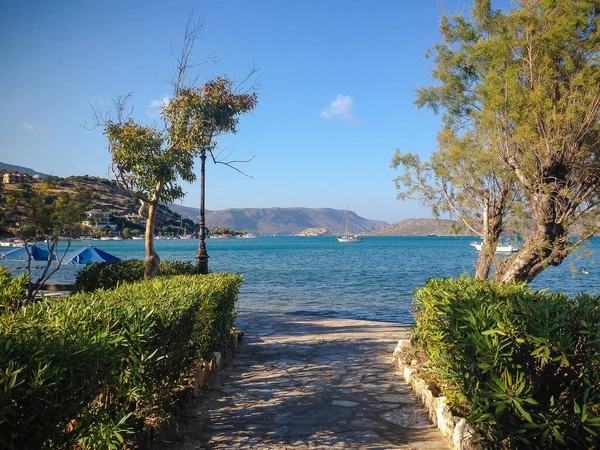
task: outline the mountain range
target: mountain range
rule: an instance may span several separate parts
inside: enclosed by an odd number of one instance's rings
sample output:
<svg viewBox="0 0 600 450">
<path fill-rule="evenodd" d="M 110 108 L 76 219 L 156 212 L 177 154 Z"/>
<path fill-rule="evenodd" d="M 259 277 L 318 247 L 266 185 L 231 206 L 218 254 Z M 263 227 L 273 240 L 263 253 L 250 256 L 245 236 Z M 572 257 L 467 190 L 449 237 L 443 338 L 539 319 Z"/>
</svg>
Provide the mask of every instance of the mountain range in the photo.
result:
<svg viewBox="0 0 600 450">
<path fill-rule="evenodd" d="M 290 208 L 247 208 L 206 211 L 206 221 L 209 228 L 220 227 L 249 232 L 259 235 L 294 235 L 309 231 L 316 234 L 344 234 L 346 221 L 345 217 L 346 211 L 329 208 L 314 208 L 292 207 Z M 431 234 L 442 235 L 452 235 L 457 223 L 449 220 L 421 219 L 408 219 L 391 225 L 383 221 L 368 219 L 348 211 L 348 231 L 352 234 L 379 236 L 426 236 Z M 133 213 L 137 211 L 137 202 L 127 193 L 117 188 L 113 181 L 90 176 L 73 176 L 66 179 L 57 179 L 56 189 L 69 192 L 73 190 L 89 190 L 95 192 L 93 208 L 117 214 Z M 160 214 L 158 226 L 165 226 L 179 220 L 170 216 L 171 211 L 195 222 L 199 223 L 199 209 L 170 204 Z M 0 170 L 30 174 L 39 174 L 41 179 L 49 176 L 32 169 L 0 162 Z M 164 215 L 165 222 L 161 219 Z"/>
<path fill-rule="evenodd" d="M 345 217 L 346 211 L 329 208 L 312 208 L 293 207 L 289 208 L 251 208 L 229 209 L 214 211 L 206 211 L 206 219 L 207 227 L 223 227 L 238 230 L 242 230 L 260 235 L 291 235 L 300 233 L 309 228 L 325 228 L 332 234 L 343 234 L 345 229 Z M 348 231 L 352 234 L 364 234 L 388 225 L 387 222 L 363 218 L 349 210 L 348 217 Z M 199 222 L 199 209 L 172 204 L 167 205 L 173 211 L 195 222 Z"/>
</svg>

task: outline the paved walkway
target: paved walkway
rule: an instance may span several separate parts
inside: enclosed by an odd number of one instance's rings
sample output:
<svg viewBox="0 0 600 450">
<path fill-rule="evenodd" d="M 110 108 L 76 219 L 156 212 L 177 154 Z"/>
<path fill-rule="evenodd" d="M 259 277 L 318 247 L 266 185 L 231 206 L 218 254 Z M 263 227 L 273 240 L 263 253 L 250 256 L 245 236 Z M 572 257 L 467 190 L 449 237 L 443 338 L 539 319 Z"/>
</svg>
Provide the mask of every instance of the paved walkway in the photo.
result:
<svg viewBox="0 0 600 450">
<path fill-rule="evenodd" d="M 190 404 L 187 419 L 179 423 L 179 431 L 168 433 L 154 450 L 182 450 L 212 448 L 285 449 L 309 448 L 414 449 L 449 449 L 441 435 L 430 422 L 425 412 L 390 362 L 396 341 L 406 335 L 406 328 L 398 324 L 366 321 L 297 316 L 271 313 L 240 311 L 236 325 L 245 332 L 242 345 L 234 359 L 212 380 L 208 390 Z"/>
</svg>

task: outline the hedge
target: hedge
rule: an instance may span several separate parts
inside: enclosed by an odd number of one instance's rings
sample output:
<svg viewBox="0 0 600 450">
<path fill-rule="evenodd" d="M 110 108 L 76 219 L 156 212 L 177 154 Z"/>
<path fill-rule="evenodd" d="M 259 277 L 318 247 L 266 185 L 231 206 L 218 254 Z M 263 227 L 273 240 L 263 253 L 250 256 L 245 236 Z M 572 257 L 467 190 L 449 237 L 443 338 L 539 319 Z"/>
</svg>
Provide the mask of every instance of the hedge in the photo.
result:
<svg viewBox="0 0 600 450">
<path fill-rule="evenodd" d="M 242 278 L 234 273 L 202 276 L 180 276 L 122 285 L 111 291 L 99 290 L 91 294 L 77 294 L 65 298 L 51 299 L 21 308 L 17 313 L 0 315 L 0 448 L 52 448 L 71 447 L 96 449 L 120 448 L 141 429 L 148 418 L 159 418 L 166 414 L 174 391 L 185 382 L 199 357 L 208 357 L 227 340 L 235 315 L 237 295 Z"/>
<path fill-rule="evenodd" d="M 24 273 L 15 278 L 10 273 L 9 269 L 3 266 L 0 266 L 0 313 L 14 311 L 18 309 L 21 305 L 26 296 L 27 290 L 27 283 L 29 282 L 30 278 L 28 274 Z"/>
<path fill-rule="evenodd" d="M 425 366 L 429 376 L 437 382 L 453 408 L 472 423 L 486 448 L 519 449 L 598 448 L 600 428 L 600 298 L 582 294 L 573 299 L 561 294 L 549 294 L 543 291 L 534 291 L 519 283 L 502 284 L 470 278 L 453 279 L 430 279 L 424 288 L 415 291 L 413 340 L 416 347 L 425 351 L 431 360 Z"/>
<path fill-rule="evenodd" d="M 141 260 L 126 260 L 128 261 L 113 262 L 93 263 L 89 264 L 77 273 L 73 289 L 77 292 L 91 292 L 97 289 L 111 289 L 121 284 L 142 281 L 144 277 L 145 262 Z M 189 262 L 174 260 L 165 260 L 160 262 L 160 270 L 159 274 L 164 276 L 181 275 L 191 275 L 196 274 L 196 266 Z"/>
</svg>

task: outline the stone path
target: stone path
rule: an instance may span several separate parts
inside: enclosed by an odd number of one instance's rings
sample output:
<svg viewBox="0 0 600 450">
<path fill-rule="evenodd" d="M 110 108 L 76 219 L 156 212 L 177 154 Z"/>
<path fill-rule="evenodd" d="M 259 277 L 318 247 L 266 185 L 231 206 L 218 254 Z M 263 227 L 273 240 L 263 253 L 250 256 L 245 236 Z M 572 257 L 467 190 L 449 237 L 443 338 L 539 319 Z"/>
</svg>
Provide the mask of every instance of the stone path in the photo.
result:
<svg viewBox="0 0 600 450">
<path fill-rule="evenodd" d="M 260 312 L 240 311 L 236 325 L 245 332 L 242 345 L 234 359 L 212 379 L 209 388 L 190 404 L 187 418 L 179 423 L 178 431 L 167 433 L 164 439 L 154 446 L 154 450 L 182 450 L 211 448 L 286 449 L 308 448 L 415 449 L 448 449 L 446 442 L 429 420 L 426 413 L 390 362 L 397 340 L 406 336 L 406 328 L 398 324 L 378 322 L 300 316 Z"/>
</svg>

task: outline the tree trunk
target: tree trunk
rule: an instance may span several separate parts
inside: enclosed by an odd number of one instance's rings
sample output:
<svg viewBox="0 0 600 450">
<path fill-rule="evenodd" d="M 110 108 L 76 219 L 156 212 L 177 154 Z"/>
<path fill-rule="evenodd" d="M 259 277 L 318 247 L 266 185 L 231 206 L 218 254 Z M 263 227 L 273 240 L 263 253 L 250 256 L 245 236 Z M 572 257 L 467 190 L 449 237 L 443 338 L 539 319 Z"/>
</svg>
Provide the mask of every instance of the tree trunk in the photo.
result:
<svg viewBox="0 0 600 450">
<path fill-rule="evenodd" d="M 534 219 L 534 229 L 525 241 L 521 250 L 503 262 L 496 272 L 495 277 L 496 281 L 505 282 L 514 280 L 530 282 L 547 267 L 560 265 L 572 250 L 567 241 L 568 228 L 564 228 L 562 224 L 556 222 L 556 214 L 554 205 L 556 195 L 552 193 L 541 193 L 532 197 L 532 207 Z"/>
<path fill-rule="evenodd" d="M 488 227 L 484 227 L 484 232 L 481 250 L 476 265 L 476 273 L 475 277 L 478 279 L 488 279 L 491 267 L 495 260 L 495 252 L 499 242 L 503 224 L 502 220 L 502 216 L 493 211 L 490 215 L 488 225 Z"/>
<path fill-rule="evenodd" d="M 487 279 L 492 266 L 495 260 L 495 252 L 499 242 L 501 233 L 504 225 L 503 221 L 505 205 L 508 194 L 508 189 L 503 189 L 498 198 L 490 203 L 488 196 L 484 199 L 483 218 L 483 237 L 481 249 L 476 266 L 476 272 L 475 277 L 478 279 Z"/>
<path fill-rule="evenodd" d="M 146 223 L 145 242 L 146 259 L 145 264 L 144 279 L 148 280 L 158 274 L 160 266 L 160 258 L 154 248 L 154 228 L 157 210 L 158 210 L 158 201 L 156 200 L 149 204 L 148 213 L 148 218 Z"/>
<path fill-rule="evenodd" d="M 479 255 L 476 266 L 476 272 L 475 277 L 478 279 L 487 279 L 492 265 L 494 261 L 494 256 L 498 241 L 493 243 L 484 237 Z"/>
</svg>

